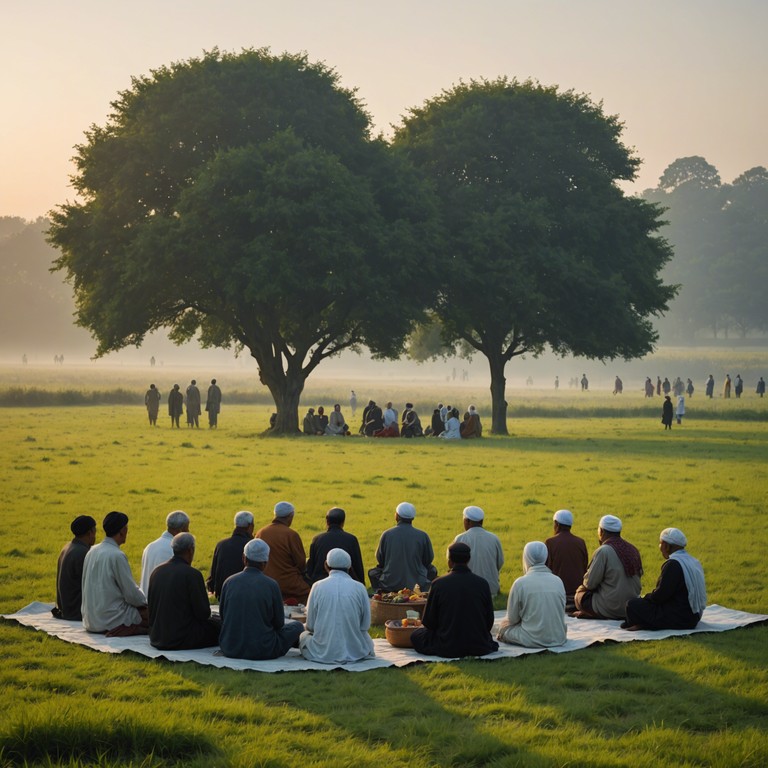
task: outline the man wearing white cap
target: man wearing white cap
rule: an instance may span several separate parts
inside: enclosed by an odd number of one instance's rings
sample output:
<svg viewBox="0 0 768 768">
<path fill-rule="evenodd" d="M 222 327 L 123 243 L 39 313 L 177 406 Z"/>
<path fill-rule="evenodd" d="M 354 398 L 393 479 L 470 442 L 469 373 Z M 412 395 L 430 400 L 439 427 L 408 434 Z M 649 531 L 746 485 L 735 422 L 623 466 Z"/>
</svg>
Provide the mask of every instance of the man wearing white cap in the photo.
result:
<svg viewBox="0 0 768 768">
<path fill-rule="evenodd" d="M 416 513 L 414 505 L 408 502 L 402 502 L 396 507 L 395 519 L 396 525 L 381 534 L 376 554 L 377 566 L 369 570 L 369 578 L 373 589 L 385 592 L 397 591 L 406 587 L 413 589 L 417 583 L 425 592 L 437 574 L 437 570 L 432 563 L 434 554 L 430 538 L 426 533 L 413 527 L 413 523 Z"/>
<path fill-rule="evenodd" d="M 155 568 L 173 558 L 172 540 L 177 534 L 189 531 L 189 517 L 183 510 L 177 510 L 168 514 L 166 518 L 166 529 L 159 538 L 149 543 L 145 548 L 142 555 L 142 567 L 140 585 L 141 589 L 148 598 L 149 590 L 150 577 Z"/>
<path fill-rule="evenodd" d="M 573 516 L 572 511 L 565 509 L 556 511 L 553 517 L 554 535 L 545 541 L 548 554 L 546 564 L 553 574 L 560 577 L 564 584 L 566 596 L 566 611 L 571 612 L 575 610 L 574 595 L 582 581 L 588 565 L 588 555 L 586 545 L 583 539 L 572 534 Z"/>
<path fill-rule="evenodd" d="M 296 646 L 304 625 L 297 621 L 285 621 L 283 603 L 278 583 L 263 573 L 270 557 L 270 549 L 267 543 L 256 537 L 246 544 L 243 553 L 244 569 L 226 580 L 222 589 L 220 601 L 220 615 L 222 623 L 219 641 L 222 653 L 228 657 L 256 660 L 273 659 L 283 655 L 292 647 Z"/>
<path fill-rule="evenodd" d="M 640 553 L 635 547 L 621 537 L 622 522 L 617 516 L 607 515 L 601 518 L 598 530 L 599 547 L 595 550 L 582 583 L 575 593 L 576 616 L 580 618 L 625 619 L 625 607 L 628 600 L 639 596 L 641 585 L 640 578 L 643 572 Z"/>
<path fill-rule="evenodd" d="M 706 587 L 703 569 L 699 561 L 686 551 L 687 539 L 678 528 L 666 528 L 661 532 L 659 546 L 664 561 L 655 589 L 647 595 L 629 600 L 626 606 L 626 620 L 621 627 L 629 630 L 692 629 L 697 625 L 706 606 Z"/>
<path fill-rule="evenodd" d="M 312 586 L 307 605 L 306 631 L 301 634 L 299 645 L 300 650 L 305 659 L 327 664 L 346 664 L 374 657 L 374 645 L 368 631 L 370 627 L 370 601 L 364 585 L 352 578 L 349 573 L 352 564 L 350 556 L 344 549 L 334 548 L 328 552 L 325 563 L 328 577 L 317 582 Z"/>
<path fill-rule="evenodd" d="M 481 576 L 488 582 L 492 596 L 496 596 L 500 589 L 499 573 L 504 563 L 504 557 L 501 542 L 497 536 L 484 529 L 484 512 L 479 506 L 468 506 L 463 511 L 463 519 L 464 533 L 459 534 L 455 537 L 454 542 L 462 542 L 468 545 L 471 550 L 470 570 L 477 575 Z"/>
<path fill-rule="evenodd" d="M 266 574 L 278 583 L 284 600 L 306 604 L 310 588 L 306 575 L 306 556 L 301 537 L 291 527 L 294 518 L 295 508 L 289 501 L 279 501 L 274 508 L 274 516 L 272 522 L 258 531 L 255 538 L 265 540 L 269 546 L 271 554 L 265 570 Z"/>
</svg>

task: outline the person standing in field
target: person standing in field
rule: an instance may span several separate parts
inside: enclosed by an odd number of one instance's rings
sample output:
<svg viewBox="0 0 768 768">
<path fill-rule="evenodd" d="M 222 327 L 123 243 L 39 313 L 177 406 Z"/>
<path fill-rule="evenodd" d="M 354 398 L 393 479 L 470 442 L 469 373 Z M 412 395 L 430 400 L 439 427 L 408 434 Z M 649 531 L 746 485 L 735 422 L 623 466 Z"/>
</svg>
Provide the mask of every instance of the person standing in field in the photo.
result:
<svg viewBox="0 0 768 768">
<path fill-rule="evenodd" d="M 670 629 L 693 629 L 699 622 L 706 606 L 706 588 L 704 572 L 700 562 L 686 551 L 687 539 L 678 528 L 665 528 L 660 535 L 659 548 L 664 561 L 655 589 L 647 595 L 629 600 L 626 605 L 626 619 L 620 627 L 631 631 L 643 629 L 655 630 Z"/>
<path fill-rule="evenodd" d="M 723 391 L 723 398 L 729 399 L 731 395 L 731 379 L 729 374 L 726 374 Z"/>
<path fill-rule="evenodd" d="M 502 546 L 499 538 L 484 528 L 484 510 L 477 506 L 467 506 L 462 513 L 464 532 L 455 536 L 454 543 L 464 543 L 470 547 L 472 555 L 470 570 L 483 578 L 488 582 L 492 597 L 500 592 L 500 571 L 504 563 L 504 556 Z"/>
<path fill-rule="evenodd" d="M 192 379 L 186 391 L 187 421 L 188 428 L 194 426 L 199 429 L 199 417 L 201 413 L 201 397 L 199 389 L 196 385 L 196 380 Z"/>
<path fill-rule="evenodd" d="M 737 374 L 734 383 L 734 390 L 736 398 L 739 400 L 743 391 L 743 381 L 740 375 L 741 374 Z"/>
<path fill-rule="evenodd" d="M 350 406 L 353 418 L 355 417 L 357 408 L 357 397 L 355 391 L 351 389 L 350 400 Z"/>
<path fill-rule="evenodd" d="M 676 420 L 678 425 L 680 425 L 685 414 L 685 397 L 682 395 L 680 395 L 677 400 L 677 404 L 675 412 Z"/>
<path fill-rule="evenodd" d="M 168 410 L 172 423 L 172 427 L 180 428 L 180 418 L 183 413 L 183 406 L 184 398 L 181 392 L 178 384 L 174 384 L 173 388 L 169 394 L 168 399 Z"/>
<path fill-rule="evenodd" d="M 692 398 L 694 391 L 694 386 L 692 381 L 689 377 L 687 380 L 686 393 L 689 398 Z"/>
<path fill-rule="evenodd" d="M 217 428 L 218 422 L 218 415 L 221 409 L 222 395 L 221 390 L 218 386 L 215 378 L 212 380 L 207 392 L 207 397 L 205 409 L 208 414 L 209 428 Z"/>
<path fill-rule="evenodd" d="M 673 406 L 669 395 L 665 395 L 662 411 L 662 416 L 661 421 L 664 425 L 665 430 L 672 430 L 673 410 Z"/>
<path fill-rule="evenodd" d="M 82 619 L 81 607 L 82 597 L 82 578 L 85 557 L 95 542 L 96 536 L 96 522 L 91 516 L 81 515 L 73 520 L 69 528 L 75 537 L 62 549 L 58 559 L 56 579 L 56 603 L 51 612 L 55 618 L 73 621 L 78 621 Z"/>
<path fill-rule="evenodd" d="M 661 396 L 662 383 L 661 378 L 660 376 L 657 376 L 656 389 L 656 394 L 657 396 Z"/>
<path fill-rule="evenodd" d="M 171 545 L 173 539 L 177 534 L 189 531 L 189 517 L 183 510 L 175 510 L 166 516 L 166 529 L 159 538 L 146 545 L 142 555 L 142 569 L 140 583 L 140 587 L 146 596 L 149 597 L 149 588 L 151 573 L 160 565 L 173 557 L 173 551 Z"/>
<path fill-rule="evenodd" d="M 582 375 L 581 382 L 581 390 L 584 391 L 588 391 L 589 383 L 585 373 Z"/>
<path fill-rule="evenodd" d="M 582 583 L 578 588 L 575 595 L 575 604 L 578 611 L 574 614 L 577 618 L 618 619 L 625 619 L 625 607 L 628 600 L 639 596 L 643 571 L 640 553 L 632 544 L 622 538 L 622 522 L 617 516 L 605 515 L 600 520 L 598 530 L 598 538 L 600 545 L 593 554 Z"/>
<path fill-rule="evenodd" d="M 763 377 L 761 376 L 757 384 L 756 388 L 756 392 L 761 398 L 764 397 L 765 391 L 765 382 Z"/>
<path fill-rule="evenodd" d="M 623 383 L 620 377 L 617 375 L 615 378 L 614 388 L 613 393 L 614 395 L 623 393 Z"/>
<path fill-rule="evenodd" d="M 715 383 L 713 375 L 709 374 L 706 384 L 705 391 L 705 395 L 712 400 L 713 396 Z"/>
<path fill-rule="evenodd" d="M 207 584 L 207 589 L 219 599 L 224 581 L 230 576 L 242 570 L 243 566 L 242 555 L 245 545 L 253 538 L 254 518 L 252 512 L 243 510 L 238 512 L 234 517 L 234 529 L 231 536 L 218 542 L 215 547 Z"/>
<path fill-rule="evenodd" d="M 554 535 L 548 538 L 545 542 L 548 554 L 545 565 L 557 576 L 562 580 L 565 589 L 566 603 L 565 610 L 572 613 L 575 609 L 575 594 L 582 581 L 588 566 L 588 554 L 585 541 L 571 532 L 574 520 L 572 512 L 566 509 L 562 509 L 555 512 L 553 518 Z"/>
<path fill-rule="evenodd" d="M 153 382 L 145 394 L 145 405 L 147 409 L 149 421 L 150 425 L 156 426 L 161 396 L 159 391 Z"/>
</svg>

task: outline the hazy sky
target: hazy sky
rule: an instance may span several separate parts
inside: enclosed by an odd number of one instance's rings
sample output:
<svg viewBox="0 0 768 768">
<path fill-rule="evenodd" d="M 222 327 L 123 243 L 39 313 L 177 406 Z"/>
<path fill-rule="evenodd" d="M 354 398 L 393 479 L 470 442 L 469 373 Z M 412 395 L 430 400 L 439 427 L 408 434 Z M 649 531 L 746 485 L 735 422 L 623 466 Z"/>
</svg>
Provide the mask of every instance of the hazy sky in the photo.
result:
<svg viewBox="0 0 768 768">
<path fill-rule="evenodd" d="M 405 111 L 462 79 L 508 75 L 587 93 L 626 123 L 624 139 L 644 160 L 635 189 L 653 187 L 666 166 L 680 156 L 701 155 L 718 168 L 725 182 L 757 164 L 768 166 L 768 44 L 768 0 L 561 0 L 407 0 L 317 0 L 310 2 L 243 0 L 64 0 L 4 0 L 0 5 L 0 214 L 34 218 L 73 196 L 69 183 L 73 150 L 90 124 L 103 124 L 116 92 L 130 86 L 130 78 L 167 63 L 200 55 L 203 50 L 270 47 L 273 53 L 306 51 L 311 60 L 322 60 L 339 71 L 344 85 L 357 88 L 378 129 L 387 133 Z"/>
</svg>

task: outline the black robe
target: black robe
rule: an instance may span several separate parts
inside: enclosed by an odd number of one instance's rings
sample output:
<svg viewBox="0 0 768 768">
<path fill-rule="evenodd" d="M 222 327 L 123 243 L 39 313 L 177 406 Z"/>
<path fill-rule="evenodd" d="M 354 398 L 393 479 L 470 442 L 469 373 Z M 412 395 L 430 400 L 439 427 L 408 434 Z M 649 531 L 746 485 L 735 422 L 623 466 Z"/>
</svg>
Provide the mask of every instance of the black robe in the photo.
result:
<svg viewBox="0 0 768 768">
<path fill-rule="evenodd" d="M 245 546 L 253 537 L 247 534 L 245 530 L 236 528 L 231 537 L 218 542 L 214 551 L 209 577 L 207 581 L 208 590 L 215 593 L 216 597 L 220 597 L 222 585 L 228 577 L 243 570 L 243 551 Z"/>
<path fill-rule="evenodd" d="M 654 590 L 645 596 L 631 599 L 626 603 L 626 621 L 628 625 L 639 625 L 651 630 L 670 629 L 693 629 L 702 617 L 692 611 L 689 603 L 688 592 L 682 567 L 677 561 L 669 559 L 662 565 L 660 575 Z"/>
<path fill-rule="evenodd" d="M 56 583 L 56 607 L 51 611 L 56 618 L 78 621 L 82 619 L 81 610 L 83 562 L 90 547 L 76 537 L 63 548 L 58 559 Z"/>
<path fill-rule="evenodd" d="M 324 568 L 326 558 L 331 549 L 338 548 L 344 550 L 350 555 L 351 563 L 350 576 L 365 585 L 365 571 L 363 567 L 361 552 L 358 540 L 355 536 L 345 531 L 339 525 L 330 525 L 327 531 L 315 536 L 310 545 L 307 563 L 307 576 L 311 584 L 324 578 L 328 575 Z"/>
<path fill-rule="evenodd" d="M 452 658 L 468 656 L 481 656 L 498 650 L 498 643 L 493 640 L 490 633 L 494 620 L 493 603 L 488 582 L 483 578 L 472 573 L 469 566 L 455 564 L 448 574 L 435 580 L 432 584 L 423 616 L 423 627 L 415 630 L 411 636 L 414 649 L 423 654 Z"/>
<path fill-rule="evenodd" d="M 219 623 L 211 618 L 210 606 L 202 574 L 180 557 L 176 556 L 154 569 L 150 578 L 148 611 L 150 644 L 158 649 L 179 650 L 209 647 L 218 645 Z"/>
</svg>

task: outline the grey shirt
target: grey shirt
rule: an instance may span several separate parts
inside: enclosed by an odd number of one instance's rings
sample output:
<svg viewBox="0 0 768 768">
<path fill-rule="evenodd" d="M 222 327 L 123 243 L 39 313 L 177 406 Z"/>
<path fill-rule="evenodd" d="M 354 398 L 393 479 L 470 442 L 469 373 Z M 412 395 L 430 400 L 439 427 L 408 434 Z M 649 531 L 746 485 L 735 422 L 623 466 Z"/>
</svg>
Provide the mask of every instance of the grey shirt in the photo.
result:
<svg viewBox="0 0 768 768">
<path fill-rule="evenodd" d="M 625 606 L 627 601 L 639 596 L 641 588 L 641 580 L 639 575 L 627 576 L 618 555 L 612 547 L 607 545 L 601 545 L 594 553 L 584 578 L 583 585 L 593 593 L 592 600 L 592 608 L 594 612 L 606 618 L 625 619 Z"/>
<path fill-rule="evenodd" d="M 423 588 L 430 586 L 431 580 L 428 576 L 428 570 L 434 558 L 434 554 L 431 542 L 426 532 L 415 528 L 411 524 L 400 522 L 396 526 L 385 531 L 381 536 L 376 554 L 377 563 L 382 570 L 380 578 L 380 587 L 385 591 L 396 591 L 406 587 L 413 589 L 417 583 Z"/>
<path fill-rule="evenodd" d="M 466 531 L 456 536 L 453 542 L 461 542 L 467 544 L 471 550 L 469 567 L 472 572 L 484 578 L 488 582 L 492 596 L 498 595 L 500 588 L 499 572 L 505 562 L 501 543 L 498 537 L 480 526 L 473 526 Z"/>
</svg>

